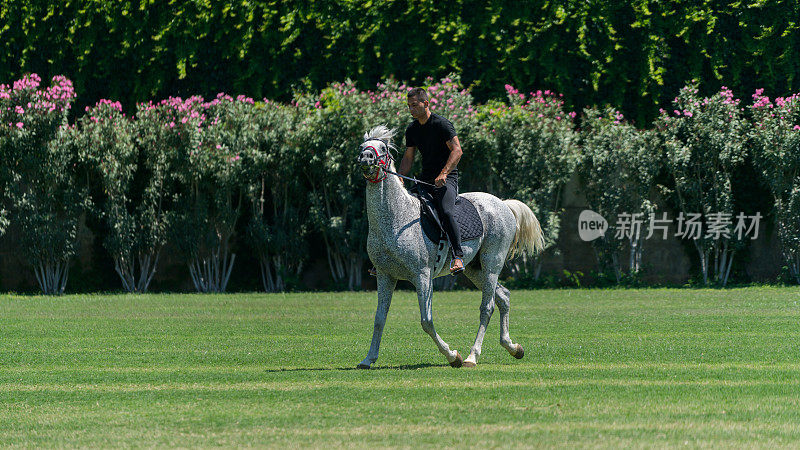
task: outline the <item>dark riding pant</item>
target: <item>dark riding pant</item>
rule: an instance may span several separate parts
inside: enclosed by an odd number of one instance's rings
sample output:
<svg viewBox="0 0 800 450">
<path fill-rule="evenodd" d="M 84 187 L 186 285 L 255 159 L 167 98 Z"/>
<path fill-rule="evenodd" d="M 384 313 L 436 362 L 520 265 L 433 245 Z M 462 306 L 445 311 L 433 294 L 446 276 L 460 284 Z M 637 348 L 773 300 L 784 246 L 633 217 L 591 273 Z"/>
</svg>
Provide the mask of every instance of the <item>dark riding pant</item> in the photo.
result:
<svg viewBox="0 0 800 450">
<path fill-rule="evenodd" d="M 420 185 L 422 191 L 432 199 L 440 219 L 443 228 L 447 236 L 451 246 L 451 250 L 454 257 L 463 258 L 463 251 L 461 245 L 460 229 L 454 217 L 455 211 L 455 202 L 458 195 L 458 178 L 453 176 L 447 176 L 444 187 L 438 188 Z"/>
</svg>

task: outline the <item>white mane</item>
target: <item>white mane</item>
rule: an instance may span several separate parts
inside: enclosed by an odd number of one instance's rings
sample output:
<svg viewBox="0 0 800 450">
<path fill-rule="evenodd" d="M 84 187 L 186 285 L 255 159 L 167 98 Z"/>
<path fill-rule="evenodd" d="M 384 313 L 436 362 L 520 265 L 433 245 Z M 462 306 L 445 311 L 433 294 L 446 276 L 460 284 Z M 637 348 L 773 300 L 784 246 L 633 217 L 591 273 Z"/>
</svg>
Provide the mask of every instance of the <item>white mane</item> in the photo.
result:
<svg viewBox="0 0 800 450">
<path fill-rule="evenodd" d="M 385 143 L 390 150 L 397 150 L 397 148 L 392 141 L 392 140 L 396 133 L 396 129 L 390 129 L 384 125 L 380 125 L 373 128 L 364 134 L 364 141 L 373 140 L 380 140 Z"/>
</svg>

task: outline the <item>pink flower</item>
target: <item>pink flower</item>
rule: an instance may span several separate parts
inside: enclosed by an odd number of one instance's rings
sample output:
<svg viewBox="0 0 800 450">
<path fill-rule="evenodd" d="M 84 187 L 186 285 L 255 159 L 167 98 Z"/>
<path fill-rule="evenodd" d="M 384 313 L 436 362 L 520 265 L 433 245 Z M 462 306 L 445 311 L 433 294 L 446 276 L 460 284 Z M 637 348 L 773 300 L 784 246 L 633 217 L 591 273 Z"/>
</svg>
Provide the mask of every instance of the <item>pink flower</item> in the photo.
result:
<svg viewBox="0 0 800 450">
<path fill-rule="evenodd" d="M 793 130 L 800 130 L 800 125 L 795 125 L 793 128 Z"/>
<path fill-rule="evenodd" d="M 25 125 L 21 122 L 17 122 L 16 125 L 17 128 L 22 129 L 24 126 Z"/>
</svg>

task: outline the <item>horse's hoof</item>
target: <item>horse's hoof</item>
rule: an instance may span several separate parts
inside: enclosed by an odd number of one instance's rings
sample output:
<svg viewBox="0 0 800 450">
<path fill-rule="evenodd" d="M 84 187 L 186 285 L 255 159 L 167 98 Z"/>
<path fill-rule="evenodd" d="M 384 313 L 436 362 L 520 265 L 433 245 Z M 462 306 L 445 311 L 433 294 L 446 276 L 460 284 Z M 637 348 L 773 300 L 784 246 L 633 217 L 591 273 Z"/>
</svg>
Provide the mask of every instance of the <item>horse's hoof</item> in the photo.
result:
<svg viewBox="0 0 800 450">
<path fill-rule="evenodd" d="M 451 367 L 458 368 L 462 367 L 462 366 L 464 362 L 462 357 L 458 351 L 457 352 L 456 358 L 454 361 L 450 362 Z"/>
<path fill-rule="evenodd" d="M 469 368 L 473 368 L 477 366 L 477 364 L 476 362 L 468 361 L 464 361 L 462 367 Z"/>
<path fill-rule="evenodd" d="M 521 344 L 517 344 L 517 350 L 515 354 L 513 356 L 517 359 L 522 359 L 524 356 L 524 349 Z"/>
<path fill-rule="evenodd" d="M 357 369 L 370 369 L 370 365 L 362 364 L 361 363 L 357 365 Z"/>
</svg>

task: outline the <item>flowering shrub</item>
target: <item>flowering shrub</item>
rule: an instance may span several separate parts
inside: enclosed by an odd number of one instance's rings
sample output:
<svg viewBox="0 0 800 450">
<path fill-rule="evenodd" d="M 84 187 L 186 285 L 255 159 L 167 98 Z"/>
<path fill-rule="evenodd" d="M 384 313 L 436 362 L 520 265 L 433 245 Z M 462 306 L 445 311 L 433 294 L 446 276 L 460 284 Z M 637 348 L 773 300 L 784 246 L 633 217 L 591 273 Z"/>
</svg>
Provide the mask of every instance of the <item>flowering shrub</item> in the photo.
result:
<svg viewBox="0 0 800 450">
<path fill-rule="evenodd" d="M 241 210 L 243 195 L 241 184 L 243 154 L 253 152 L 256 145 L 256 127 L 251 119 L 253 100 L 245 97 L 234 99 L 224 94 L 219 94 L 216 99 L 206 103 L 199 97 L 193 97 L 185 101 L 171 99 L 167 101 L 167 106 L 198 140 L 179 147 L 179 159 L 174 168 L 178 180 L 179 204 L 172 223 L 173 239 L 188 260 L 191 277 L 198 292 L 225 292 L 235 259 L 235 253 L 231 253 L 230 245 Z"/>
<path fill-rule="evenodd" d="M 718 94 L 705 98 L 698 96 L 698 84 L 694 82 L 681 89 L 673 104 L 673 112 L 662 111 L 656 125 L 664 140 L 666 155 L 666 165 L 673 178 L 680 209 L 684 215 L 700 213 L 705 217 L 712 213 L 733 215 L 733 196 L 730 184 L 734 170 L 743 163 L 745 155 L 744 138 L 746 122 L 739 107 L 739 102 L 730 90 L 724 87 Z M 699 254 L 704 283 L 708 283 L 710 256 L 714 256 L 713 273 L 717 282 L 724 286 L 727 281 L 735 250 L 735 240 L 724 236 L 720 239 L 711 239 L 704 234 L 693 241 Z"/>
<path fill-rule="evenodd" d="M 752 144 L 753 158 L 754 162 L 774 197 L 775 217 L 783 255 L 788 265 L 791 275 L 800 283 L 800 212 L 800 93 L 787 98 L 777 98 L 773 101 L 763 94 L 763 89 L 759 89 L 753 95 L 754 103 L 750 109 L 754 122 L 749 134 Z"/>
<path fill-rule="evenodd" d="M 590 209 L 607 218 L 619 217 L 622 213 L 633 215 L 640 214 L 643 222 L 653 212 L 654 206 L 649 199 L 654 180 L 662 164 L 662 159 L 652 132 L 640 131 L 626 121 L 621 113 L 611 108 L 605 110 L 589 109 L 584 111 L 582 138 L 582 163 L 579 170 Z M 598 262 L 601 268 L 610 269 L 614 274 L 618 284 L 623 275 L 620 253 L 624 239 L 618 236 L 615 224 L 610 223 L 606 236 L 593 242 L 597 250 Z M 630 275 L 634 275 L 640 268 L 644 234 L 627 233 L 629 256 L 626 266 Z"/>
<path fill-rule="evenodd" d="M 579 159 L 577 139 L 572 120 L 576 114 L 564 112 L 561 97 L 549 91 L 522 94 L 510 85 L 506 85 L 508 103 L 490 102 L 480 108 L 476 118 L 476 127 L 480 132 L 473 133 L 473 139 L 492 149 L 488 152 L 490 166 L 496 179 L 489 185 L 489 191 L 506 198 L 516 198 L 528 204 L 541 223 L 545 236 L 545 249 L 553 248 L 558 237 L 562 210 L 562 197 L 564 186 L 572 175 Z M 541 265 L 540 260 L 535 269 L 537 278 Z"/>
<path fill-rule="evenodd" d="M 179 98 L 169 98 L 156 104 L 151 102 L 138 104 L 134 123 L 136 147 L 141 163 L 137 177 L 141 186 L 141 202 L 135 206 L 135 253 L 140 262 L 140 280 L 144 279 L 147 284 L 156 270 L 161 250 L 170 236 L 179 250 L 190 253 L 191 249 L 182 239 L 186 235 L 174 230 L 180 213 L 181 195 L 185 194 L 190 175 L 182 169 L 190 165 L 191 153 L 201 145 L 202 101 L 199 97 L 192 97 L 184 101 Z"/>
<path fill-rule="evenodd" d="M 75 96 L 71 81 L 62 76 L 53 77 L 50 87 L 40 89 L 41 78 L 32 73 L 13 83 L 13 87 L 0 86 L 0 127 L 2 135 L 2 179 L 6 182 L 5 195 L 9 205 L 11 221 L 20 228 L 22 249 L 28 261 L 32 265 L 41 290 L 46 294 L 61 294 L 65 289 L 70 258 L 75 254 L 79 218 L 87 205 L 88 194 L 86 184 L 77 182 L 75 169 L 78 158 L 74 147 L 75 131 L 67 125 L 67 115 Z"/>
<path fill-rule="evenodd" d="M 0 186 L 7 211 L 0 211 L 0 234 L 9 222 L 20 228 L 22 249 L 44 293 L 63 293 L 70 259 L 75 253 L 79 219 L 88 206 L 89 190 L 95 194 L 97 212 L 109 229 L 103 240 L 126 290 L 144 293 L 155 273 L 161 249 L 169 239 L 185 257 L 197 291 L 225 291 L 235 258 L 233 245 L 243 203 L 250 206 L 245 239 L 260 261 L 262 282 L 267 291 L 285 290 L 297 282 L 309 254 L 311 232 L 323 239 L 333 282 L 351 289 L 359 288 L 366 255 L 367 224 L 363 178 L 354 161 L 365 131 L 381 123 L 397 130 L 395 158 L 403 157 L 405 128 L 412 120 L 405 105 L 410 87 L 390 79 L 371 90 L 360 90 L 351 82 L 333 83 L 319 93 L 299 92 L 290 106 L 222 94 L 208 102 L 198 96 L 139 104 L 134 121 L 124 115 L 120 104 L 106 99 L 85 110 L 71 128 L 66 119 L 75 94 L 68 79 L 56 76 L 47 88 L 34 73 L 0 89 Z M 696 83 L 682 89 L 670 112 L 662 111 L 654 131 L 638 131 L 613 109 L 586 109 L 579 134 L 574 127 L 575 114 L 565 112 L 560 96 L 548 91 L 524 94 L 507 84 L 505 101 L 492 101 L 477 107 L 457 77 L 425 81 L 433 111 L 453 121 L 466 155 L 459 165 L 461 191 L 479 190 L 526 201 L 541 221 L 548 247 L 553 248 L 558 238 L 564 185 L 578 169 L 591 208 L 610 218 L 621 212 L 646 213 L 655 208 L 648 200 L 656 172 L 664 163 L 675 181 L 675 194 L 682 213 L 733 213 L 732 176 L 744 160 L 745 119 L 733 94 L 728 88 L 706 99 L 699 96 Z M 775 216 L 782 248 L 792 274 L 800 284 L 800 118 L 797 108 L 800 96 L 770 100 L 760 89 L 755 95 L 749 135 L 754 162 L 775 197 Z M 695 242 L 706 283 L 710 272 L 721 285 L 726 283 L 734 253 L 741 243 L 733 238 L 712 239 L 702 235 Z M 600 254 L 621 278 L 620 240 L 600 242 Z M 632 239 L 628 267 L 635 273 L 641 259 L 641 243 Z M 514 276 L 530 270 L 527 260 L 511 262 Z M 534 278 L 538 277 L 541 259 L 532 263 Z"/>
<path fill-rule="evenodd" d="M 366 253 L 367 221 L 365 212 L 364 180 L 355 169 L 356 151 L 364 133 L 371 125 L 364 111 L 370 100 L 370 94 L 357 90 L 350 82 L 328 86 L 319 95 L 301 94 L 295 98 L 300 118 L 291 143 L 302 159 L 303 175 L 307 177 L 310 193 L 309 221 L 321 235 L 325 244 L 330 273 L 335 283 L 348 286 L 351 290 L 360 287 L 362 267 Z"/>
<path fill-rule="evenodd" d="M 292 144 L 290 139 L 297 121 L 297 109 L 266 100 L 253 109 L 253 122 L 257 128 L 257 145 L 254 151 L 246 156 L 243 164 L 245 169 L 244 184 L 252 209 L 251 220 L 247 228 L 247 241 L 259 260 L 262 283 L 267 292 L 283 291 L 290 287 L 292 282 L 298 279 L 308 255 L 308 200 L 306 179 L 301 175 L 305 169 L 303 151 Z"/>
<path fill-rule="evenodd" d="M 138 154 L 135 144 L 135 130 L 133 122 L 123 115 L 121 103 L 102 99 L 93 107 L 86 107 L 85 113 L 78 121 L 75 134 L 75 143 L 80 162 L 85 168 L 92 181 L 101 187 L 102 198 L 98 199 L 97 213 L 107 226 L 108 232 L 102 243 L 114 260 L 114 267 L 121 280 L 124 289 L 128 292 L 146 292 L 157 265 L 158 254 L 152 257 L 145 232 L 150 230 L 152 226 L 144 201 L 138 204 L 134 203 L 133 199 L 140 196 L 133 192 L 133 179 L 137 164 Z"/>
</svg>

